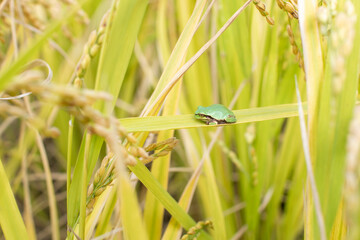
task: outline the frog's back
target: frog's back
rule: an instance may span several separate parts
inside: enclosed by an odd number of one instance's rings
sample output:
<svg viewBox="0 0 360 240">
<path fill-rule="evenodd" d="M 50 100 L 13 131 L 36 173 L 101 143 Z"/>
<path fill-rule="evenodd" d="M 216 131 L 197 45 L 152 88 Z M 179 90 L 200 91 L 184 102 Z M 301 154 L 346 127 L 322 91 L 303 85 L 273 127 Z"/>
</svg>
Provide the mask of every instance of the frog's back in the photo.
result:
<svg viewBox="0 0 360 240">
<path fill-rule="evenodd" d="M 215 119 L 224 120 L 230 115 L 233 115 L 233 112 L 228 109 L 224 106 L 220 104 L 213 104 L 212 106 L 211 104 L 212 110 L 211 117 Z"/>
</svg>

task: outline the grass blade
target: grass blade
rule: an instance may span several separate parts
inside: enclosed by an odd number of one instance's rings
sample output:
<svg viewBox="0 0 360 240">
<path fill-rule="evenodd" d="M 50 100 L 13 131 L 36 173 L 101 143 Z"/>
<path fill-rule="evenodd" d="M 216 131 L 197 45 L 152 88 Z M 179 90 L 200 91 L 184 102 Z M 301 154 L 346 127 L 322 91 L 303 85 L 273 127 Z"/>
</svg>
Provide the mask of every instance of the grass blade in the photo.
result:
<svg viewBox="0 0 360 240">
<path fill-rule="evenodd" d="M 114 0 L 113 7 L 119 2 L 117 9 L 110 17 L 111 21 L 108 25 L 105 35 L 105 39 L 101 53 L 96 80 L 96 90 L 105 90 L 109 92 L 113 95 L 114 99 L 112 106 L 106 106 L 101 102 L 94 106 L 103 113 L 107 114 L 111 113 L 113 108 L 125 74 L 137 36 L 147 5 L 148 0 L 142 0 L 132 1 L 134 0 L 118 1 Z M 71 227 L 75 224 L 79 211 L 80 196 L 78 194 L 81 188 L 82 169 L 84 164 L 84 136 L 75 167 L 72 181 L 70 186 L 69 195 L 69 202 L 68 223 Z M 100 137 L 94 136 L 91 139 L 88 163 L 88 172 L 87 181 L 89 181 L 98 158 L 103 141 Z M 113 51 L 113 49 L 118 49 L 118 51 Z"/>
<path fill-rule="evenodd" d="M 163 116 L 155 117 L 153 116 L 147 117 L 125 118 L 119 119 L 120 123 L 130 132 L 160 131 L 164 130 L 179 129 L 187 128 L 204 127 L 206 128 L 214 126 L 207 125 L 200 121 L 196 120 L 192 114 L 188 114 L 184 115 Z M 245 123 L 262 121 L 285 118 L 294 117 L 298 116 L 297 104 L 283 104 L 285 105 L 280 105 L 268 107 L 254 108 L 239 110 L 235 110 L 233 111 L 237 118 L 237 122 L 233 124 L 229 125 L 223 124 L 222 125 L 228 126 Z M 303 104 L 305 113 L 306 115 L 306 104 Z"/>
<path fill-rule="evenodd" d="M 3 191 L 0 195 L 0 225 L 6 239 L 28 239 L 27 231 L 26 230 L 25 225 L 21 216 L 21 214 L 16 203 L 14 195 L 11 189 L 11 187 L 7 177 L 1 160 L 0 161 L 0 189 Z"/>
</svg>

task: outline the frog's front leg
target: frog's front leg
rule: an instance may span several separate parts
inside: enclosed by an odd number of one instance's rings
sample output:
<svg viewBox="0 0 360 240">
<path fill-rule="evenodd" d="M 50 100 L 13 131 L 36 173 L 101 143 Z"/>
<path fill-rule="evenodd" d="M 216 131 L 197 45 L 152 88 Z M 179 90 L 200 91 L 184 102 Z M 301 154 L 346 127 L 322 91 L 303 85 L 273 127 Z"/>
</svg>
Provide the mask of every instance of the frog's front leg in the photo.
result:
<svg viewBox="0 0 360 240">
<path fill-rule="evenodd" d="M 209 119 L 207 122 L 208 125 L 216 125 L 219 123 L 217 121 L 213 119 Z"/>
</svg>

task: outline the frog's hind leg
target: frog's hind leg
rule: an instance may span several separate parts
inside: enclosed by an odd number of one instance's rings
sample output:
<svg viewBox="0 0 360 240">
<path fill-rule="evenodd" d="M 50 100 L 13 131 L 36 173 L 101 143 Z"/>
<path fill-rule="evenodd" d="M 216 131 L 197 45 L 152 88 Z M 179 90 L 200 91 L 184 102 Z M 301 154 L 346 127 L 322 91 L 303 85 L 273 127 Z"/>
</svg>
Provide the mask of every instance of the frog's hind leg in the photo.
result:
<svg viewBox="0 0 360 240">
<path fill-rule="evenodd" d="M 218 124 L 216 120 L 212 119 L 209 119 L 207 123 L 209 125 L 217 125 Z"/>
</svg>

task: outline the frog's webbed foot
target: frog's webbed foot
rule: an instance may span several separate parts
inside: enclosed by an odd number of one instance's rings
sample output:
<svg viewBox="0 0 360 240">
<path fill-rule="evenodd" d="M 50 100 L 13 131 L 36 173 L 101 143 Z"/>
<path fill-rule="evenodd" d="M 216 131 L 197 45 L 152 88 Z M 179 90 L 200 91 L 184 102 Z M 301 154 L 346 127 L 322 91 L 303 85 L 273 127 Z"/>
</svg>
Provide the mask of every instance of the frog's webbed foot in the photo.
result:
<svg viewBox="0 0 360 240">
<path fill-rule="evenodd" d="M 217 125 L 218 124 L 216 120 L 212 119 L 210 120 L 208 120 L 207 124 L 210 125 Z"/>
</svg>

